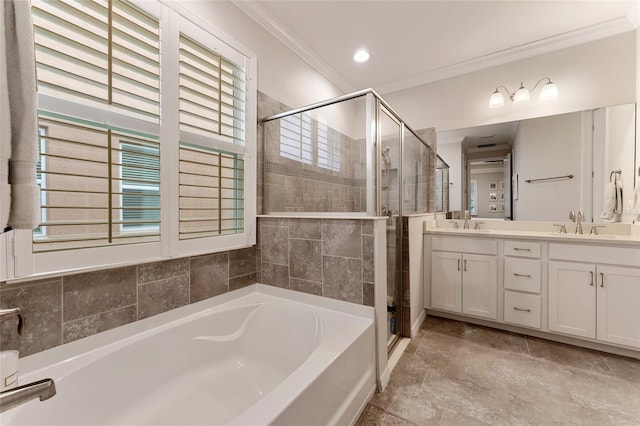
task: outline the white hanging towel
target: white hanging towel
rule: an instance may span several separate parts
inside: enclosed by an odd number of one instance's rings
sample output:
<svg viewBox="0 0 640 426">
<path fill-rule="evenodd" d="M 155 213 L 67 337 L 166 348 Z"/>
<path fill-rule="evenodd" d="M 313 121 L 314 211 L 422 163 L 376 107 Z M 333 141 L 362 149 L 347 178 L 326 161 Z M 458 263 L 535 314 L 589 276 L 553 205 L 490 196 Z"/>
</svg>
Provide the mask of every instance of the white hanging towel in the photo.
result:
<svg viewBox="0 0 640 426">
<path fill-rule="evenodd" d="M 636 223 L 640 223 L 640 183 L 639 181 L 634 190 L 633 203 L 633 207 L 631 212 L 632 220 L 632 221 Z"/>
<path fill-rule="evenodd" d="M 615 182 L 611 182 L 606 186 L 604 201 L 604 209 L 601 215 L 601 218 L 607 221 L 615 222 L 620 221 L 623 210 L 622 181 L 618 177 Z"/>
<path fill-rule="evenodd" d="M 0 78 L 0 234 L 8 225 L 15 229 L 34 229 L 40 224 L 40 190 L 36 181 L 36 167 L 38 159 L 38 131 L 33 31 L 29 1 L 19 0 L 2 0 L 0 4 Z"/>
</svg>

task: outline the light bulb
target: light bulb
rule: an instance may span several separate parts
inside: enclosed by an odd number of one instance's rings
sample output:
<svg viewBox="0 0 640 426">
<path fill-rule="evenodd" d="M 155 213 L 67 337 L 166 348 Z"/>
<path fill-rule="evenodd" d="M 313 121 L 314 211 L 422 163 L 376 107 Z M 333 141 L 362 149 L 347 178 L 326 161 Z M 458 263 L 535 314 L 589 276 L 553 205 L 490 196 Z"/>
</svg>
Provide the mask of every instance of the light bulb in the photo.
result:
<svg viewBox="0 0 640 426">
<path fill-rule="evenodd" d="M 522 83 L 521 84 L 520 88 L 516 91 L 513 97 L 513 103 L 521 103 L 528 102 L 530 99 L 530 94 L 529 90 L 524 87 Z"/>
<path fill-rule="evenodd" d="M 557 87 L 553 82 L 549 81 L 550 82 L 544 85 L 540 94 L 540 101 L 547 101 L 555 99 L 558 97 L 558 91 Z"/>
<path fill-rule="evenodd" d="M 362 50 L 359 50 L 354 54 L 353 59 L 357 62 L 366 62 L 369 58 L 370 57 L 369 53 L 365 50 L 361 49 Z"/>
<path fill-rule="evenodd" d="M 489 108 L 493 109 L 502 107 L 504 104 L 504 97 L 496 88 L 496 91 L 491 95 L 489 103 Z"/>
</svg>

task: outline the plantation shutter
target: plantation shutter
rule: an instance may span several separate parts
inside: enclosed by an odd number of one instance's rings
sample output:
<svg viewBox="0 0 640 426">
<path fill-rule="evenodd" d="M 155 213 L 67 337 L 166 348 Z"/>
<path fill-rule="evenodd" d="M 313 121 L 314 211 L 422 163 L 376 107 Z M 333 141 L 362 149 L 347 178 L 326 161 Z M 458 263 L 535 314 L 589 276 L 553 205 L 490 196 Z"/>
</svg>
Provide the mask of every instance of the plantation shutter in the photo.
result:
<svg viewBox="0 0 640 426">
<path fill-rule="evenodd" d="M 179 39 L 179 125 L 180 135 L 179 158 L 179 221 L 178 238 L 182 240 L 243 233 L 244 229 L 244 200 L 245 192 L 244 181 L 245 111 L 246 107 L 245 76 L 243 68 L 217 52 L 181 33 Z"/>
<path fill-rule="evenodd" d="M 33 237 L 34 252 L 94 247 L 116 244 L 159 241 L 160 193 L 159 128 L 160 116 L 160 31 L 158 18 L 128 2 L 119 0 L 71 1 L 48 1 L 34 0 L 32 4 L 40 109 L 41 149 L 39 167 L 43 192 L 42 223 Z"/>
</svg>

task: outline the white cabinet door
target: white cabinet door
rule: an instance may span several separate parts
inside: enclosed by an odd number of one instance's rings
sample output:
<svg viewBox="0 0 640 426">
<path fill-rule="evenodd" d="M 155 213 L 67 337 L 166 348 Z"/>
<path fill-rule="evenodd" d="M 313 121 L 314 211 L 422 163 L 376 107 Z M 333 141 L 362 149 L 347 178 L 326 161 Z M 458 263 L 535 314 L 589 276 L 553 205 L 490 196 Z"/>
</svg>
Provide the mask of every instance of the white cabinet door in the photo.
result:
<svg viewBox="0 0 640 426">
<path fill-rule="evenodd" d="M 602 341 L 640 348 L 640 268 L 597 266 L 597 339 Z"/>
<path fill-rule="evenodd" d="M 462 313 L 492 319 L 497 319 L 497 256 L 485 255 L 464 254 L 462 262 L 463 275 L 462 306 Z"/>
<path fill-rule="evenodd" d="M 561 262 L 549 261 L 549 290 L 548 300 L 549 330 L 582 337 L 596 338 L 596 320 L 595 309 L 596 305 L 595 274 L 596 270 L 595 266 L 588 264 Z"/>
<path fill-rule="evenodd" d="M 431 264 L 431 308 L 440 309 L 455 312 L 462 312 L 462 274 L 461 270 L 462 264 L 462 257 L 459 253 L 441 252 L 433 252 Z"/>
</svg>

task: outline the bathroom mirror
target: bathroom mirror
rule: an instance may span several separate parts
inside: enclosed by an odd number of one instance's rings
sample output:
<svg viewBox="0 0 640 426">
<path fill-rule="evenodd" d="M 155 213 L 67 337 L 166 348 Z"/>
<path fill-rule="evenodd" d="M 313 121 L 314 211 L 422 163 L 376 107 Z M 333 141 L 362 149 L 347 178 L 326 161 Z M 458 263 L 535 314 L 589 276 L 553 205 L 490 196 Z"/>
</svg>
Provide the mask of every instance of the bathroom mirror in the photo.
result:
<svg viewBox="0 0 640 426">
<path fill-rule="evenodd" d="M 477 218 L 543 221 L 568 221 L 569 210 L 584 210 L 586 222 L 603 222 L 602 214 L 605 209 L 605 193 L 610 182 L 616 182 L 622 187 L 622 213 L 615 217 L 616 221 L 629 223 L 634 184 L 640 183 L 639 147 L 635 137 L 636 104 L 626 104 L 505 123 L 446 131 L 437 133 L 437 153 L 450 165 L 452 171 L 459 170 L 459 176 L 450 176 L 453 184 L 449 194 L 452 210 L 457 210 L 454 198 L 459 196 L 457 205 L 461 211 L 474 209 Z"/>
</svg>

